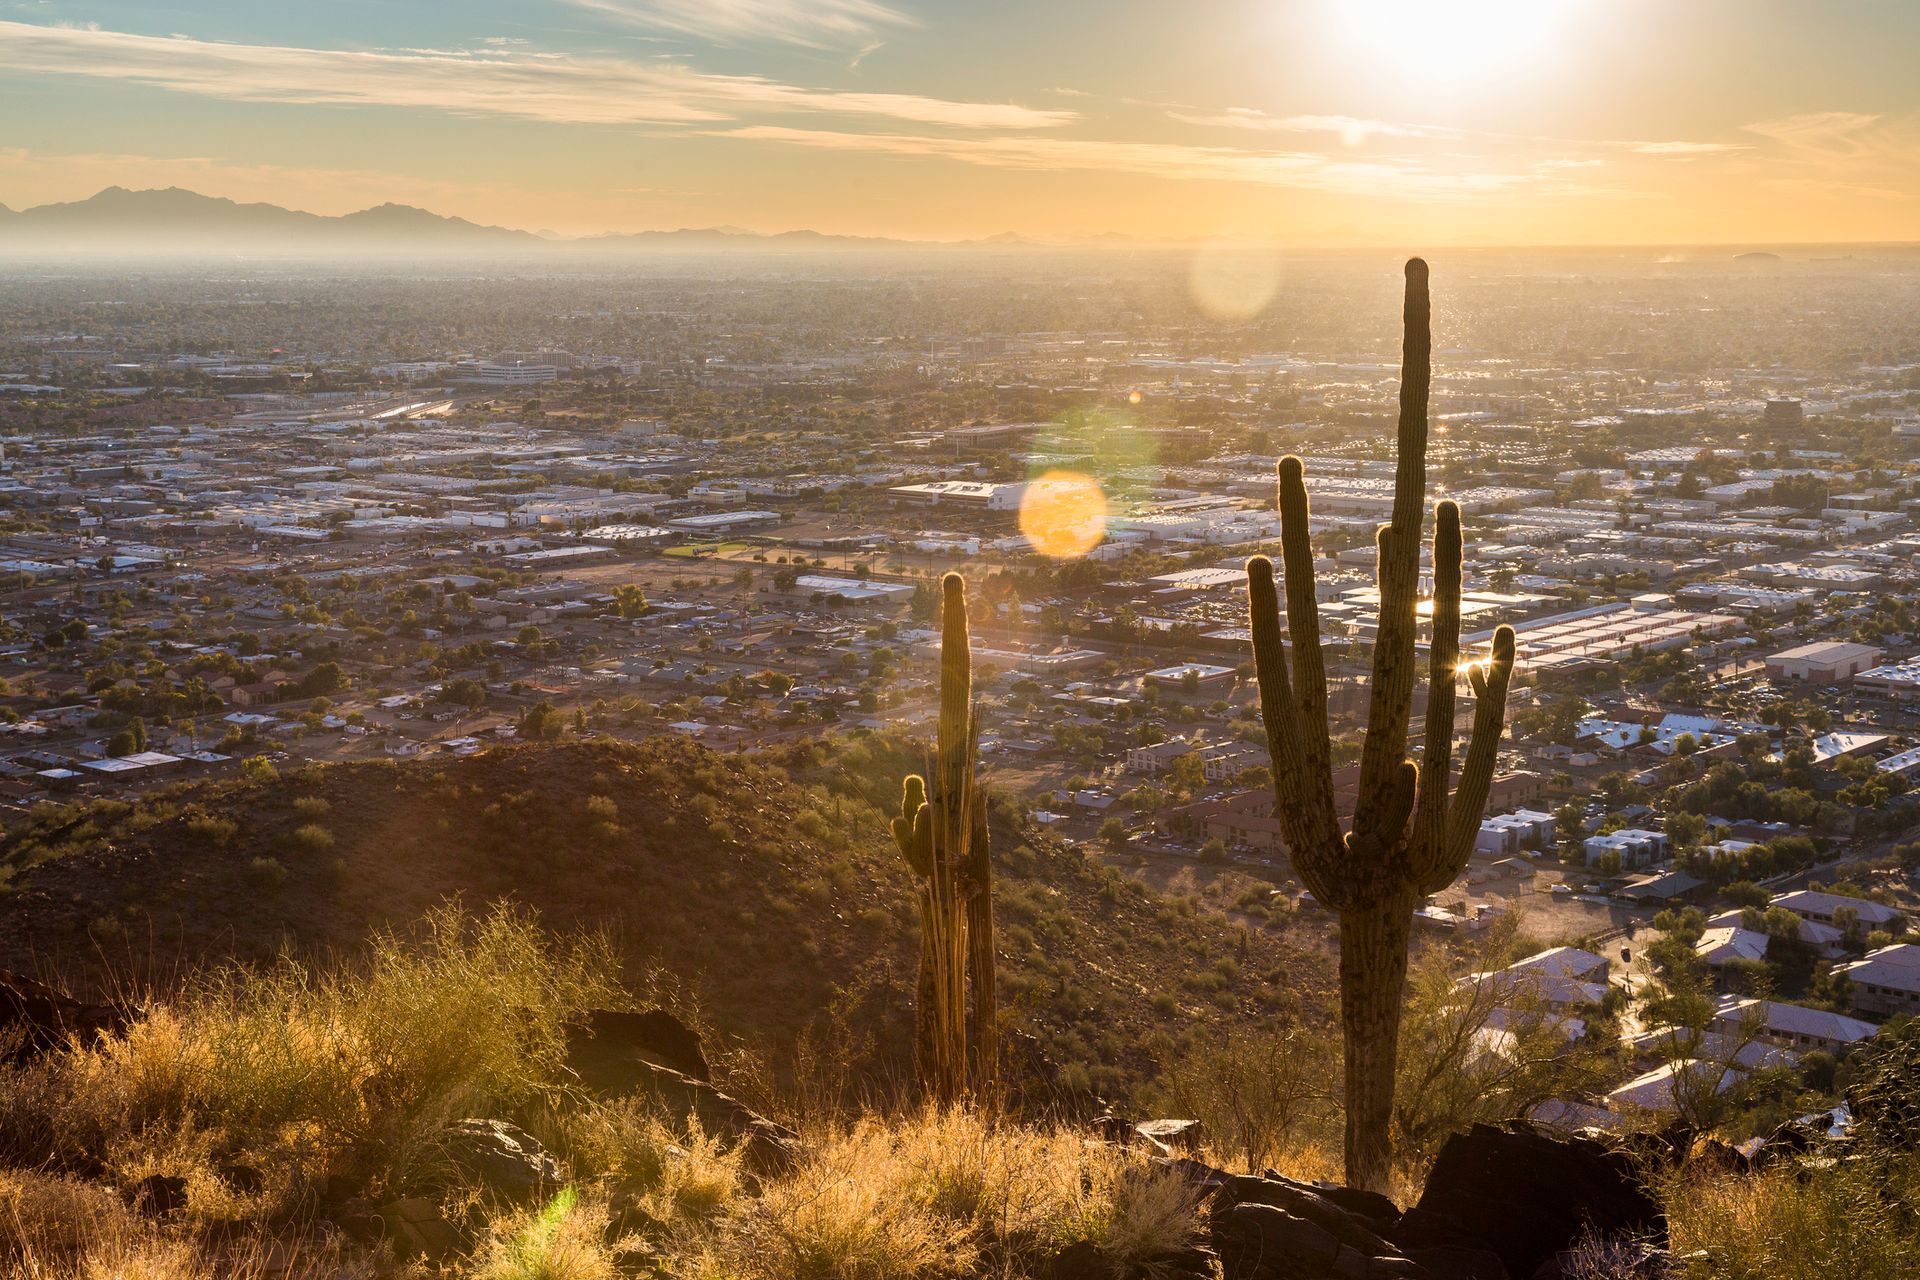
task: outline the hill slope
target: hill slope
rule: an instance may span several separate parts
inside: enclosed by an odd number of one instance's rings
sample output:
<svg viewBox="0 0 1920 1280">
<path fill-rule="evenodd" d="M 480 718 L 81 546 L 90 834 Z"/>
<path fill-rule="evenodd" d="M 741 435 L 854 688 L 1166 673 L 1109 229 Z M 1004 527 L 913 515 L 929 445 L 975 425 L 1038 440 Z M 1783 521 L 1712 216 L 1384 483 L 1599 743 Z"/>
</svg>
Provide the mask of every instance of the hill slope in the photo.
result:
<svg viewBox="0 0 1920 1280">
<path fill-rule="evenodd" d="M 352 949 L 376 925 L 404 925 L 452 894 L 473 904 L 508 898 L 535 908 L 551 927 L 601 927 L 613 932 L 636 977 L 655 966 L 675 976 L 719 1028 L 784 1063 L 809 1029 L 866 1070 L 904 1067 L 917 920 L 912 887 L 884 828 L 908 754 L 903 744 L 856 738 L 759 757 L 725 756 L 674 738 L 633 745 L 604 740 L 499 748 L 468 759 L 314 767 L 266 783 L 239 779 L 179 786 L 134 806 L 104 801 L 47 814 L 0 846 L 0 966 L 74 972 L 131 956 L 162 971 L 213 956 L 262 961 L 284 944 L 302 951 Z M 1307 933 L 1249 932 L 1092 863 L 997 805 L 994 824 L 1003 1000 L 1013 1018 L 1076 1083 L 1119 1097 L 1186 1033 L 1228 1020 L 1243 1023 L 1299 1013 L 1318 1019 L 1331 998 L 1332 974 L 1324 941 Z"/>
</svg>

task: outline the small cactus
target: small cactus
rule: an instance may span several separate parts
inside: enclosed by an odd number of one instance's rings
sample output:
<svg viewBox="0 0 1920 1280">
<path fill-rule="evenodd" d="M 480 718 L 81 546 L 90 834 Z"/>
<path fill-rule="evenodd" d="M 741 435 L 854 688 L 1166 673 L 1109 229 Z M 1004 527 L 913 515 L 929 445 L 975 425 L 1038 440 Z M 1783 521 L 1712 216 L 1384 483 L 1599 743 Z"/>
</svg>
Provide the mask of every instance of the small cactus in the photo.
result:
<svg viewBox="0 0 1920 1280">
<path fill-rule="evenodd" d="M 1431 346 L 1427 266 L 1415 258 L 1406 267 L 1405 327 L 1395 490 L 1391 521 L 1378 530 L 1379 619 L 1356 811 L 1343 833 L 1331 779 L 1326 675 L 1318 617 L 1303 464 L 1289 456 L 1278 467 L 1281 544 L 1291 657 L 1283 640 L 1273 562 L 1263 555 L 1248 561 L 1250 622 L 1263 718 L 1273 763 L 1275 809 L 1296 870 L 1317 899 L 1340 917 L 1342 1020 L 1345 1049 L 1346 1177 L 1351 1186 L 1383 1191 L 1391 1175 L 1390 1122 L 1412 915 L 1422 897 L 1442 889 L 1465 867 L 1486 804 L 1515 657 L 1514 632 L 1505 626 L 1496 631 L 1488 661 L 1465 668 L 1477 699 L 1474 729 L 1457 788 L 1449 795 L 1459 657 L 1462 538 L 1458 504 L 1439 503 L 1434 536 L 1434 603 L 1424 744 L 1420 765 L 1407 757 L 1413 693 Z"/>
<path fill-rule="evenodd" d="M 989 1104 L 997 1093 L 997 1041 L 990 858 L 985 798 L 975 782 L 978 725 L 972 702 L 970 648 L 964 579 L 950 572 L 943 581 L 940 711 L 931 787 L 918 774 L 904 779 L 901 812 L 889 824 L 896 845 L 920 883 L 921 945 L 916 997 L 916 1050 L 922 1082 L 935 1100 L 949 1104 L 968 1094 Z"/>
</svg>

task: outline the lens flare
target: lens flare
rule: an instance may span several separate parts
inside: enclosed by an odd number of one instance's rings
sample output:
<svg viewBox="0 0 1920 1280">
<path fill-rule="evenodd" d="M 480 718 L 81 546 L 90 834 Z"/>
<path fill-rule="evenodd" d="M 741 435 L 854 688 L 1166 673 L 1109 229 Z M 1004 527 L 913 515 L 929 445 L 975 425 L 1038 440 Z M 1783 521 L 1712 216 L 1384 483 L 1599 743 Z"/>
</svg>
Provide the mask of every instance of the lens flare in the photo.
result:
<svg viewBox="0 0 1920 1280">
<path fill-rule="evenodd" d="M 1263 311 L 1276 295 L 1280 281 L 1280 263 L 1276 253 L 1263 248 L 1209 243 L 1196 250 L 1189 266 L 1189 289 L 1194 302 L 1211 318 L 1224 321 L 1248 320 Z"/>
<path fill-rule="evenodd" d="M 1128 396 L 1128 401 L 1130 405 L 1139 405 L 1143 400 L 1143 393 L 1136 389 L 1131 391 Z"/>
<path fill-rule="evenodd" d="M 1029 482 L 1022 495 L 1019 517 L 1021 531 L 1034 550 L 1053 559 L 1078 559 L 1093 550 L 1105 536 L 1109 500 L 1097 481 L 1083 473 L 1054 469 Z"/>
</svg>

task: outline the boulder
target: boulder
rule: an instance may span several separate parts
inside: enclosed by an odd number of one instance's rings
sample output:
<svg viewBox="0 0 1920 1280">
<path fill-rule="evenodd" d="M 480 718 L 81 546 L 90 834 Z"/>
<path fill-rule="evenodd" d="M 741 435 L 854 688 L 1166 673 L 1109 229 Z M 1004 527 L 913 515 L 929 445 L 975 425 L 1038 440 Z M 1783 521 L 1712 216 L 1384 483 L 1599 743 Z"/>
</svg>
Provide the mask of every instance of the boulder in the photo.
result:
<svg viewBox="0 0 1920 1280">
<path fill-rule="evenodd" d="M 0 1062 L 17 1063 L 30 1060 L 63 1045 L 70 1037 L 88 1041 L 101 1032 L 115 1032 L 125 1027 L 125 1016 L 111 1006 L 77 1000 L 45 984 L 21 975 L 0 971 Z"/>
<path fill-rule="evenodd" d="M 130 1188 L 129 1196 L 135 1208 L 141 1212 L 157 1218 L 171 1217 L 186 1207 L 188 1199 L 186 1178 L 163 1174 L 152 1174 L 141 1179 Z"/>
<path fill-rule="evenodd" d="M 1175 1151 L 1190 1152 L 1197 1147 L 1202 1135 L 1201 1122 L 1194 1120 L 1166 1118 L 1142 1122 L 1133 1126 L 1133 1133 L 1146 1141 L 1160 1156 L 1171 1156 Z"/>
<path fill-rule="evenodd" d="M 648 1064 L 645 1070 L 636 1073 L 634 1094 L 651 1097 L 667 1114 L 695 1117 L 705 1133 L 719 1137 L 742 1150 L 748 1168 L 759 1174 L 777 1173 L 790 1168 L 802 1149 L 797 1133 L 764 1117 L 713 1086 L 662 1066 Z"/>
<path fill-rule="evenodd" d="M 1511 1280 L 1504 1263 L 1499 1255 L 1489 1250 L 1453 1245 L 1444 1245 L 1428 1248 L 1407 1250 L 1407 1256 L 1426 1271 L 1435 1280 Z"/>
<path fill-rule="evenodd" d="M 657 1008 L 639 1012 L 600 1009 L 588 1012 L 580 1022 L 568 1029 L 566 1064 L 586 1088 L 611 1096 L 633 1091 L 645 1064 L 664 1066 L 697 1081 L 710 1082 L 710 1070 L 700 1035 L 675 1016 Z"/>
<path fill-rule="evenodd" d="M 1455 1244 L 1487 1250 L 1499 1256 L 1511 1277 L 1532 1277 L 1544 1262 L 1588 1239 L 1605 1241 L 1630 1237 L 1664 1246 L 1666 1225 L 1659 1205 L 1642 1186 L 1630 1155 L 1587 1138 L 1558 1139 L 1526 1127 L 1504 1128 L 1480 1125 L 1448 1139 L 1432 1169 L 1417 1207 L 1425 1245 Z M 1449 1220 L 1460 1229 L 1452 1240 L 1435 1238 L 1434 1220 Z M 1394 1237 L 1403 1247 L 1412 1244 L 1403 1228 Z"/>
<path fill-rule="evenodd" d="M 461 1247 L 462 1237 L 458 1228 L 443 1216 L 437 1204 L 425 1198 L 413 1197 L 391 1202 L 377 1210 L 376 1216 L 385 1239 L 391 1242 L 399 1256 L 422 1258 L 429 1262 L 436 1262 L 451 1255 Z"/>
<path fill-rule="evenodd" d="M 556 1161 L 535 1138 L 512 1124 L 497 1120 L 465 1119 L 448 1126 L 441 1139 L 447 1156 L 463 1170 L 480 1179 L 490 1191 L 508 1200 L 522 1203 L 549 1196 L 562 1185 L 562 1173 Z"/>
<path fill-rule="evenodd" d="M 1216 1212 L 1213 1220 L 1214 1244 L 1222 1259 L 1228 1279 L 1267 1274 L 1292 1280 L 1314 1280 L 1331 1274 L 1345 1247 L 1333 1234 L 1318 1225 L 1278 1207 L 1262 1203 L 1238 1203 L 1222 1214 Z"/>
</svg>

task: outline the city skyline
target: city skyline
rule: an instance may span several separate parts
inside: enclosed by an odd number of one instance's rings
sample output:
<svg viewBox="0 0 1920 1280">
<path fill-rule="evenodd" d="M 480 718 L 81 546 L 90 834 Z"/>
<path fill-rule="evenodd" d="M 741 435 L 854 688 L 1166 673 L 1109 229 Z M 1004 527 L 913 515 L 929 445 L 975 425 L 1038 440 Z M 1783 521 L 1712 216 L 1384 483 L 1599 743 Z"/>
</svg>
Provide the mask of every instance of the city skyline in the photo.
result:
<svg viewBox="0 0 1920 1280">
<path fill-rule="evenodd" d="M 173 187 L 333 215 L 393 200 L 484 223 L 577 235 L 710 225 L 938 240 L 997 235 L 1256 240 L 1303 246 L 1877 242 L 1914 240 L 1920 185 L 1920 95 L 1898 62 L 1920 37 L 1920 11 L 1884 0 L 1825 6 L 1777 0 L 1656 5 L 1644 0 L 1464 0 L 1442 8 L 1392 0 L 1219 3 L 1181 14 L 1146 6 L 980 4 L 959 12 L 909 0 L 549 0 L 440 7 L 350 1 L 307 12 L 264 11 L 216 0 L 156 5 L 52 2 L 0 4 L 0 201 L 13 208 L 84 198 L 105 186 Z"/>
</svg>

